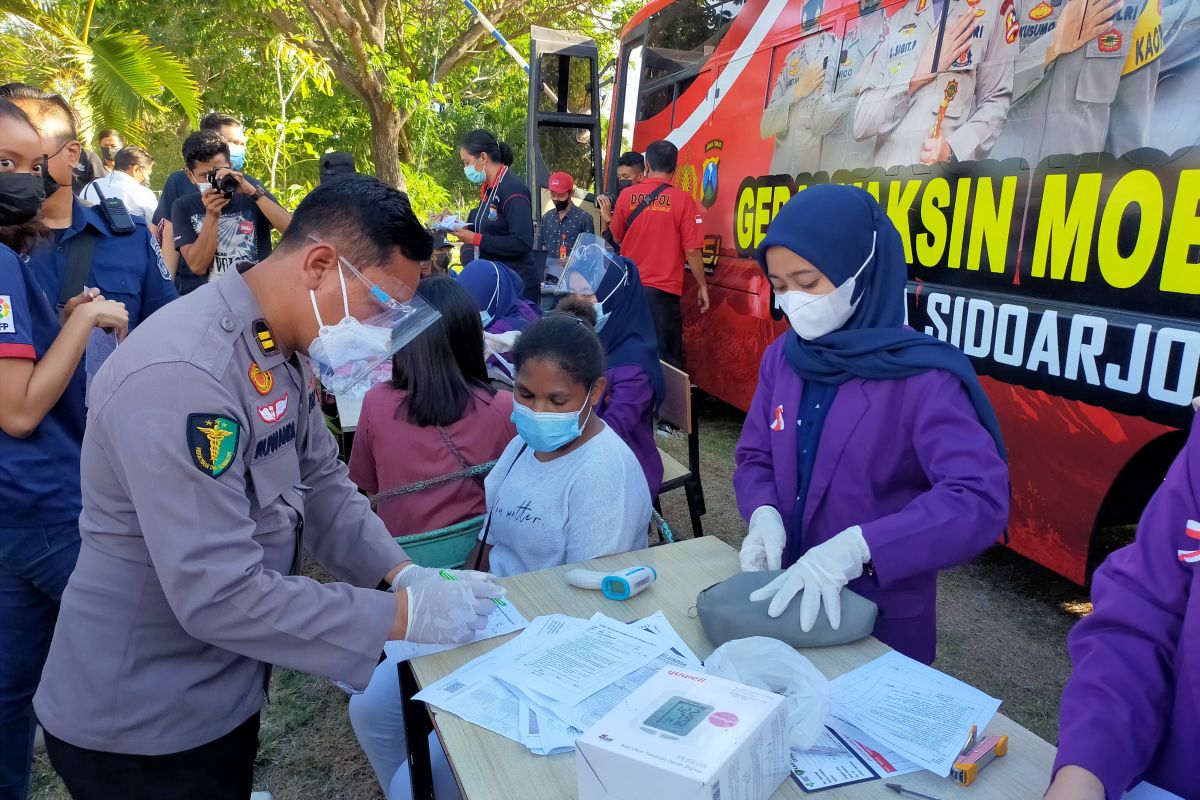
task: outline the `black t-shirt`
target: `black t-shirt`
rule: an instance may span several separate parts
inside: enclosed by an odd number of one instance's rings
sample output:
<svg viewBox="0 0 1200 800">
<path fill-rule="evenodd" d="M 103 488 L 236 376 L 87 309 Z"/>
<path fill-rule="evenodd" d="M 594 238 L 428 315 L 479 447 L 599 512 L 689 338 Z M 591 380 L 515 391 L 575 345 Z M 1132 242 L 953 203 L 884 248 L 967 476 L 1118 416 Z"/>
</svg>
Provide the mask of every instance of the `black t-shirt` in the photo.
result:
<svg viewBox="0 0 1200 800">
<path fill-rule="evenodd" d="M 197 281 L 214 280 L 243 262 L 257 263 L 271 254 L 271 223 L 257 206 L 255 199 L 236 193 L 223 210 L 219 222 L 217 248 L 211 265 L 205 276 L 192 276 Z M 193 192 L 178 198 L 173 205 L 171 215 L 176 250 L 196 241 L 205 219 L 205 210 L 200 192 Z M 263 187 L 259 182 L 247 176 L 247 180 L 256 187 Z M 180 271 L 186 268 L 181 262 Z M 275 200 L 268 191 L 267 196 Z"/>
<path fill-rule="evenodd" d="M 156 225 L 164 218 L 170 219 L 174 203 L 179 197 L 191 194 L 199 194 L 198 188 L 188 177 L 185 171 L 180 170 L 170 174 L 163 187 L 157 208 L 154 214 L 152 222 Z"/>
</svg>

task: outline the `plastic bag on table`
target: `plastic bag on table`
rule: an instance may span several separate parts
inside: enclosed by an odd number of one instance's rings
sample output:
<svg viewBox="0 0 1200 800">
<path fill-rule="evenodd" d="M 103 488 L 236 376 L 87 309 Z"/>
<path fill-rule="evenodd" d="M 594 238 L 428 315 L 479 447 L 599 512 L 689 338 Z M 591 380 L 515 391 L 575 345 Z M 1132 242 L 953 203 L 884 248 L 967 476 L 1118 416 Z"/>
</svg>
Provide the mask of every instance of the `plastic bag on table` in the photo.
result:
<svg viewBox="0 0 1200 800">
<path fill-rule="evenodd" d="M 825 724 L 831 712 L 831 703 L 828 696 L 828 680 L 809 660 L 790 646 L 778 640 L 764 637 L 749 637 L 728 642 L 717 648 L 705 662 L 705 671 L 709 674 L 780 694 L 786 698 L 790 748 L 805 749 L 813 746 L 823 733 Z"/>
</svg>

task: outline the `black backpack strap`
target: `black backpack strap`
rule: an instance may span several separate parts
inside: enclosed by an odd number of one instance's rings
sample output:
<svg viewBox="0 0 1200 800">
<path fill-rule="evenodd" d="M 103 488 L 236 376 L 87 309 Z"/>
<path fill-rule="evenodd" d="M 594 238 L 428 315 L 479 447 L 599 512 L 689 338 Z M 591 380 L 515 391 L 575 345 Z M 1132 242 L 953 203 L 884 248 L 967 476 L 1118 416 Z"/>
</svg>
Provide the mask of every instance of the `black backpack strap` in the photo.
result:
<svg viewBox="0 0 1200 800">
<path fill-rule="evenodd" d="M 664 183 L 648 194 L 643 199 L 633 210 L 630 214 L 625 223 L 626 234 L 630 230 L 633 224 L 644 211 L 653 204 L 658 197 L 671 186 L 668 184 Z"/>
<path fill-rule="evenodd" d="M 71 298 L 79 294 L 83 289 L 91 270 L 96 243 L 99 235 L 85 226 L 68 244 L 67 265 L 61 284 L 57 309 L 61 312 Z"/>
<path fill-rule="evenodd" d="M 485 520 L 475 562 L 472 568 L 479 571 L 481 565 L 484 549 L 486 545 L 491 523 L 491 510 L 489 509 L 487 516 Z M 528 448 L 528 444 L 523 443 L 519 451 L 516 456 L 510 464 L 499 484 L 497 484 L 497 492 L 511 472 L 517 461 Z"/>
</svg>

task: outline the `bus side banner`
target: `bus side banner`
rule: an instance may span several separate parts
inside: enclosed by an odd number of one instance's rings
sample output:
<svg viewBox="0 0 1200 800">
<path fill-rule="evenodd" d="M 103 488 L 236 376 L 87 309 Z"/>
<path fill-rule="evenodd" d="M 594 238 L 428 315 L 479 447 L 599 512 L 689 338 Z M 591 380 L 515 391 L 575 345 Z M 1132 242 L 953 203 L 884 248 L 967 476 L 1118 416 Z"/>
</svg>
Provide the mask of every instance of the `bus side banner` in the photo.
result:
<svg viewBox="0 0 1200 800">
<path fill-rule="evenodd" d="M 895 168 L 746 178 L 737 191 L 733 229 L 737 255 L 752 259 L 773 217 L 792 195 L 815 183 L 849 183 L 862 187 L 880 202 L 901 234 L 909 267 L 911 325 L 963 348 L 979 372 L 1001 380 L 1183 427 L 1189 423 L 1200 357 L 1200 188 L 1200 148 L 1190 148 L 1168 158 L 1156 151 L 1139 150 L 1118 159 L 1106 154 L 1049 157 L 1031 171 L 1021 159 L 952 163 Z"/>
</svg>

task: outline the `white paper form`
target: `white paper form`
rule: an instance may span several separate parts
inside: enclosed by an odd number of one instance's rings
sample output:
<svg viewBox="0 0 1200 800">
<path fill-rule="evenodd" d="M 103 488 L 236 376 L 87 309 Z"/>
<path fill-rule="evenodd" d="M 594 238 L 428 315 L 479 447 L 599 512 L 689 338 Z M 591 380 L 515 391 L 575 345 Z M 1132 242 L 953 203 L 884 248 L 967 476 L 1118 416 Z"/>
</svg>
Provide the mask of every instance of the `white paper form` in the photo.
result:
<svg viewBox="0 0 1200 800">
<path fill-rule="evenodd" d="M 947 777 L 974 724 L 982 732 L 998 709 L 1001 702 L 964 683 L 893 651 L 832 681 L 830 691 L 834 715 L 854 725 L 916 764 L 941 776 Z"/>
<path fill-rule="evenodd" d="M 470 642 L 481 641 L 524 629 L 529 623 L 510 600 L 506 600 L 504 606 L 497 606 L 489 617 L 487 627 L 476 635 Z M 397 661 L 403 661 L 453 649 L 462 646 L 457 644 L 439 645 L 420 644 L 404 641 L 388 641 L 384 648 L 388 657 Z"/>
<path fill-rule="evenodd" d="M 869 768 L 882 778 L 889 778 L 921 771 L 921 767 L 880 743 L 856 727 L 836 717 L 830 717 L 825 726 L 837 734 L 847 745 L 866 761 Z"/>
<path fill-rule="evenodd" d="M 567 726 L 555 719 L 538 714 L 534 708 L 523 701 L 519 701 L 519 731 L 522 743 L 535 755 L 551 755 L 573 751 L 575 747 L 575 740 L 583 732 Z"/>
<path fill-rule="evenodd" d="M 582 626 L 585 621 L 559 615 L 537 617 L 519 636 L 472 661 L 441 679 L 415 695 L 416 699 L 458 716 L 466 721 L 520 743 L 518 699 L 492 675 L 499 665 L 507 663 L 538 646 L 538 636 L 544 633 L 555 633 L 572 629 L 577 625 Z"/>
<path fill-rule="evenodd" d="M 535 649 L 513 661 L 500 666 L 494 674 L 507 683 L 571 706 L 575 705 L 652 661 L 671 648 L 668 640 L 599 615 L 580 628 L 567 631 L 538 645 Z"/>
<path fill-rule="evenodd" d="M 525 703 L 535 709 L 540 717 L 556 718 L 564 724 L 584 732 L 652 677 L 660 669 L 671 667 L 700 670 L 702 664 L 669 624 L 661 611 L 650 617 L 628 624 L 669 642 L 670 648 L 657 658 L 574 705 L 565 704 L 537 692 L 501 679 Z M 595 622 L 598 617 L 609 619 L 597 614 L 590 621 Z"/>
</svg>

